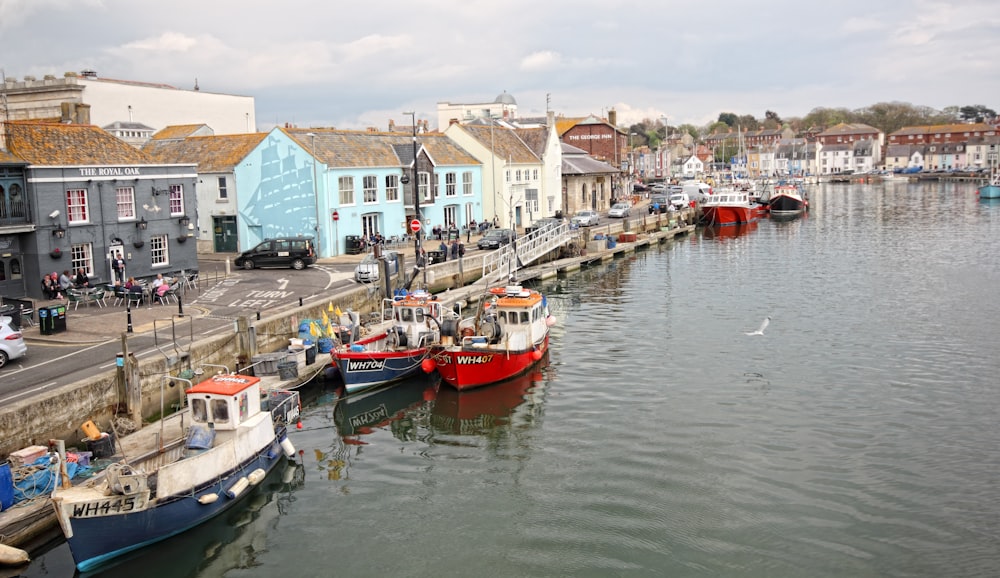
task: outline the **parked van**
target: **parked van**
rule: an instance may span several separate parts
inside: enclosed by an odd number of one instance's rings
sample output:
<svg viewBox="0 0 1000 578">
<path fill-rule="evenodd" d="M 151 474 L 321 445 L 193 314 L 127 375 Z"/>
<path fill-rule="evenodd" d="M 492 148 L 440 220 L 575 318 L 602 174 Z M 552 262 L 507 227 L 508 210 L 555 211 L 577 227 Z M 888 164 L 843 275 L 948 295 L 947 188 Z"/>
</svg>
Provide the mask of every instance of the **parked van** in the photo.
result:
<svg viewBox="0 0 1000 578">
<path fill-rule="evenodd" d="M 316 257 L 312 237 L 282 237 L 278 238 L 265 240 L 253 248 L 240 254 L 234 261 L 235 265 L 248 270 L 258 267 L 289 267 L 299 270 L 315 263 Z"/>
<path fill-rule="evenodd" d="M 698 201 L 704 201 L 707 196 L 711 194 L 712 188 L 708 183 L 694 181 L 685 183 L 682 190 L 687 197 L 687 203 L 692 199 Z"/>
</svg>

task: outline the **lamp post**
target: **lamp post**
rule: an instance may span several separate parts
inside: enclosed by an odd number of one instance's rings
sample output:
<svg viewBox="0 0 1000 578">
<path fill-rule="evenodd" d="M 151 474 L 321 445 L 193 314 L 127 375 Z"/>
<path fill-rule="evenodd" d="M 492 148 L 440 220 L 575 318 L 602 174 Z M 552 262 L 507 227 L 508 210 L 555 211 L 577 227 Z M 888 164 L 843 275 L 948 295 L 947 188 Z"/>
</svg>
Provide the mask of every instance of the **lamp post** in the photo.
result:
<svg viewBox="0 0 1000 578">
<path fill-rule="evenodd" d="M 494 128 L 495 122 L 491 113 L 490 117 L 491 151 L 491 184 L 493 191 L 493 196 L 494 222 L 497 222 L 497 207 L 498 203 L 497 198 L 497 194 L 498 194 L 495 183 L 495 151 Z"/>
<path fill-rule="evenodd" d="M 413 155 L 412 162 L 411 177 L 415 216 L 416 220 L 421 223 L 421 229 L 415 233 L 414 248 L 415 246 L 415 259 L 420 260 L 421 239 L 423 235 L 423 221 L 421 217 L 418 180 L 417 163 L 417 159 L 418 151 L 416 131 L 415 111 L 404 111 L 403 114 L 411 116 L 412 131 L 412 151 Z M 427 264 L 426 260 L 421 268 L 422 272 L 422 280 L 425 290 L 427 287 Z"/>
<path fill-rule="evenodd" d="M 668 121 L 666 114 L 659 117 L 663 120 L 664 126 L 664 136 L 663 145 L 667 145 L 668 131 L 667 121 Z M 664 161 L 663 172 L 663 177 L 665 181 L 669 179 L 669 167 Z M 662 149 L 666 147 L 661 145 L 661 158 L 665 160 L 662 153 Z"/>
</svg>

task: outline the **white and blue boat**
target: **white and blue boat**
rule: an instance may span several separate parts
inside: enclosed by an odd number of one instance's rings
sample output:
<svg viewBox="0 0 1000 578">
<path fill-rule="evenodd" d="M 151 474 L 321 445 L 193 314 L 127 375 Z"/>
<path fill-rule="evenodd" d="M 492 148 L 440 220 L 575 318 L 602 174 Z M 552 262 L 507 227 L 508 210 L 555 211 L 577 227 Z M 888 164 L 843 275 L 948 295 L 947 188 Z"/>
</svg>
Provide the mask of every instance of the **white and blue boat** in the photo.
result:
<svg viewBox="0 0 1000 578">
<path fill-rule="evenodd" d="M 142 455 L 123 456 L 87 484 L 55 488 L 52 495 L 54 509 L 78 570 L 84 572 L 97 569 L 124 554 L 169 538 L 199 525 L 232 508 L 282 460 L 296 453 L 286 434 L 286 425 L 298 419 L 300 408 L 299 394 L 293 391 L 270 391 L 263 398 L 259 377 L 225 373 L 212 377 L 186 390 L 189 406 L 181 411 L 189 412 L 191 423 L 186 435 L 169 443 L 153 437 Z"/>
<path fill-rule="evenodd" d="M 981 199 L 1000 199 L 1000 173 L 994 165 L 991 175 L 989 183 L 978 188 L 977 193 Z"/>
</svg>

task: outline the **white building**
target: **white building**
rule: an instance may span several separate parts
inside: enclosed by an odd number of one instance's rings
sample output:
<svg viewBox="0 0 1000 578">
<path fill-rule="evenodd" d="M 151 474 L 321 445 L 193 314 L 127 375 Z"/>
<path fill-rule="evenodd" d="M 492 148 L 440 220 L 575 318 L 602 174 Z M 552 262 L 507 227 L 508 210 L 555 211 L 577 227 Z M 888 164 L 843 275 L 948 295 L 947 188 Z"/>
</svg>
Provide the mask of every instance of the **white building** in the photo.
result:
<svg viewBox="0 0 1000 578">
<path fill-rule="evenodd" d="M 21 80 L 8 77 L 0 89 L 6 102 L 10 120 L 42 120 L 61 119 L 87 123 L 103 127 L 113 126 L 116 122 L 139 123 L 156 131 L 172 125 L 206 124 L 217 134 L 243 134 L 256 131 L 255 102 L 253 97 L 199 91 L 196 81 L 192 89 L 182 89 L 165 84 L 100 78 L 93 70 L 80 73 L 66 73 L 61 79 L 49 74 L 40 80 L 28 75 Z"/>
<path fill-rule="evenodd" d="M 517 103 L 514 97 L 503 91 L 493 102 L 483 103 L 461 103 L 441 102 L 437 103 L 438 129 L 443 132 L 453 121 L 463 124 L 477 119 L 498 119 L 509 121 L 517 120 Z"/>
</svg>

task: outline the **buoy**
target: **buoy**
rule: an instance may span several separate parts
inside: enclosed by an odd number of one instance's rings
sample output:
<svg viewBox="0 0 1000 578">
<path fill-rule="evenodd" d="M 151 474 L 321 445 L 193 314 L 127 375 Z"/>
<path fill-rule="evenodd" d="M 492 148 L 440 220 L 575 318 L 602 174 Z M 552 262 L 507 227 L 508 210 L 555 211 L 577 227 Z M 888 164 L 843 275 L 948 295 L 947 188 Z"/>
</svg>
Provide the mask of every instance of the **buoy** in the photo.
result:
<svg viewBox="0 0 1000 578">
<path fill-rule="evenodd" d="M 218 498 L 218 494 L 213 493 L 211 494 L 205 494 L 198 498 L 198 502 L 203 505 L 207 505 L 216 502 Z"/>
<path fill-rule="evenodd" d="M 280 444 L 286 456 L 290 459 L 295 453 L 295 449 L 293 445 L 287 437 L 285 436 L 281 438 Z"/>
<path fill-rule="evenodd" d="M 296 428 L 301 430 L 303 428 L 303 424 L 302 424 L 301 420 L 299 420 L 296 425 Z"/>
<path fill-rule="evenodd" d="M 247 477 L 250 485 L 257 485 L 267 475 L 264 469 L 258 468 L 251 472 Z"/>
<path fill-rule="evenodd" d="M 249 486 L 249 482 L 246 477 L 242 477 L 236 482 L 226 491 L 226 495 L 230 498 L 234 499 L 238 497 Z"/>
<path fill-rule="evenodd" d="M 548 317 L 547 315 L 545 322 L 548 327 L 550 327 L 554 326 L 557 322 L 556 318 L 554 316 L 550 315 Z"/>
<path fill-rule="evenodd" d="M 540 360 L 543 354 L 541 350 L 536 349 L 534 350 L 533 350 L 531 354 L 531 358 L 535 361 L 536 361 Z"/>
<path fill-rule="evenodd" d="M 422 370 L 426 373 L 431 373 L 436 367 L 436 362 L 431 358 L 425 358 L 421 363 Z"/>
<path fill-rule="evenodd" d="M 14 547 L 2 544 L 0 544 L 0 564 L 10 566 L 16 566 L 30 562 L 30 558 L 27 552 L 19 548 Z"/>
</svg>

